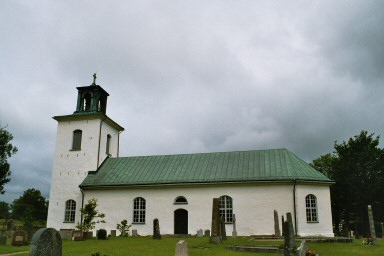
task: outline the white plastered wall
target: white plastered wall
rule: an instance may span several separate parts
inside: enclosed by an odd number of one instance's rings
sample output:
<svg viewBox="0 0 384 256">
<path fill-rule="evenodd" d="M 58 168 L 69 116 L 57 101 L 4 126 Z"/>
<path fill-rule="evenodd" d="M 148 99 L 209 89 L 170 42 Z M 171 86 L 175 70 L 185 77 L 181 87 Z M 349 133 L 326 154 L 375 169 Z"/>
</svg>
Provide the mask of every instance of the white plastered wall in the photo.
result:
<svg viewBox="0 0 384 256">
<path fill-rule="evenodd" d="M 91 198 L 96 198 L 99 204 L 98 210 L 106 214 L 105 223 L 98 223 L 96 229 L 104 228 L 109 232 L 116 229 L 116 225 L 126 218 L 132 229 L 136 229 L 140 235 L 151 235 L 153 231 L 153 219 L 159 219 L 161 234 L 174 234 L 174 211 L 181 208 L 188 211 L 188 234 L 195 234 L 200 229 L 211 229 L 212 199 L 225 195 L 232 197 L 233 201 L 233 210 L 236 215 L 236 223 L 238 235 L 274 235 L 274 210 L 277 210 L 279 217 L 279 224 L 281 228 L 281 216 L 289 212 L 294 213 L 293 204 L 293 185 L 274 185 L 237 186 L 220 186 L 180 188 L 172 188 L 168 187 L 158 188 L 85 191 L 85 202 Z M 329 211 L 329 213 L 321 213 L 322 220 L 319 224 L 322 228 L 301 225 L 302 219 L 298 220 L 304 232 L 314 234 L 314 227 L 317 235 L 330 236 L 332 228 L 332 220 L 328 217 L 330 213 L 330 207 L 324 207 L 324 211 Z M 137 197 L 143 197 L 146 201 L 146 224 L 132 224 L 133 216 L 133 200 Z M 329 186 L 323 186 L 312 192 L 319 198 L 324 198 Z M 305 218 L 305 205 L 299 198 L 297 207 L 300 214 L 299 218 Z M 174 199 L 179 196 L 183 196 L 188 200 L 188 205 L 174 205 Z M 227 235 L 232 235 L 233 224 L 226 224 Z M 305 188 L 298 188 L 297 195 L 301 197 L 306 193 Z M 320 199 L 321 205 L 328 203 Z"/>
<path fill-rule="evenodd" d="M 74 229 L 77 223 L 80 222 L 78 211 L 80 209 L 82 200 L 81 192 L 78 185 L 83 181 L 89 171 L 95 171 L 97 168 L 97 158 L 99 154 L 99 166 L 106 157 L 106 138 L 108 133 L 112 136 L 111 143 L 111 153 L 113 157 L 117 157 L 118 143 L 118 132 L 103 121 L 101 128 L 100 155 L 98 151 L 101 119 L 91 119 L 89 120 L 63 121 L 58 122 L 56 141 L 56 147 L 54 165 L 52 173 L 52 178 L 47 223 L 47 227 L 52 227 L 58 229 Z M 69 199 L 76 201 L 76 215 L 74 223 L 64 223 L 65 203 Z M 73 138 L 73 131 L 78 129 L 82 130 L 82 137 L 81 150 L 71 150 Z"/>
</svg>

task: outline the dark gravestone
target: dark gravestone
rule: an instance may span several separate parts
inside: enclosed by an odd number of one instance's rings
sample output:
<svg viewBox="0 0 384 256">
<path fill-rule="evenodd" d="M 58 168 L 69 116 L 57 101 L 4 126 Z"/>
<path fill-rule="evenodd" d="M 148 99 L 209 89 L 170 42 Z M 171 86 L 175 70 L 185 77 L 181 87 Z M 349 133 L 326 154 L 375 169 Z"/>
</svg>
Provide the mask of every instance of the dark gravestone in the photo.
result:
<svg viewBox="0 0 384 256">
<path fill-rule="evenodd" d="M 27 244 L 27 233 L 24 231 L 17 231 L 13 234 L 12 245 L 15 246 L 21 246 Z"/>
<path fill-rule="evenodd" d="M 36 232 L 32 238 L 31 245 L 30 256 L 61 256 L 62 254 L 62 242 L 60 234 L 58 231 L 52 228 L 41 228 Z"/>
<path fill-rule="evenodd" d="M 295 242 L 295 237 L 293 225 L 292 218 L 292 216 L 290 212 L 289 212 L 285 215 L 287 215 L 287 221 L 289 226 L 288 227 L 289 236 L 290 238 L 289 245 L 291 249 L 296 247 Z"/>
<path fill-rule="evenodd" d="M 116 237 L 116 230 L 111 230 L 111 234 L 110 232 L 111 237 Z"/>
<path fill-rule="evenodd" d="M 290 238 L 290 232 L 288 231 L 289 229 L 289 224 L 286 220 L 283 224 L 283 228 L 284 244 L 284 256 L 290 256 L 290 248 L 289 244 Z"/>
<path fill-rule="evenodd" d="M 213 243 L 217 244 L 221 243 L 220 228 L 219 206 L 219 198 L 213 198 L 212 211 L 212 216 L 211 231 L 210 242 Z"/>
<path fill-rule="evenodd" d="M 274 210 L 274 225 L 275 235 L 276 237 L 280 237 L 281 235 L 279 225 L 279 221 L 278 214 L 276 210 Z"/>
<path fill-rule="evenodd" d="M 232 237 L 235 238 L 237 237 L 236 222 L 236 217 L 234 213 L 233 215 L 233 226 Z"/>
<path fill-rule="evenodd" d="M 220 235 L 222 239 L 223 240 L 227 240 L 226 232 L 225 221 L 223 216 L 221 216 L 220 219 Z"/>
<path fill-rule="evenodd" d="M 281 218 L 282 222 L 281 221 L 282 227 L 282 231 L 281 229 L 282 232 L 283 237 L 284 235 L 284 225 L 285 219 L 284 221 L 284 217 L 282 214 Z"/>
<path fill-rule="evenodd" d="M 209 238 L 210 234 L 210 230 L 208 229 L 207 228 L 204 232 L 204 236 L 208 236 Z"/>
<path fill-rule="evenodd" d="M 160 229 L 159 225 L 159 221 L 158 219 L 154 219 L 153 222 L 153 239 L 161 239 Z"/>
<path fill-rule="evenodd" d="M 0 245 L 6 245 L 7 243 L 7 235 L 6 234 L 2 234 L 0 238 Z"/>
</svg>

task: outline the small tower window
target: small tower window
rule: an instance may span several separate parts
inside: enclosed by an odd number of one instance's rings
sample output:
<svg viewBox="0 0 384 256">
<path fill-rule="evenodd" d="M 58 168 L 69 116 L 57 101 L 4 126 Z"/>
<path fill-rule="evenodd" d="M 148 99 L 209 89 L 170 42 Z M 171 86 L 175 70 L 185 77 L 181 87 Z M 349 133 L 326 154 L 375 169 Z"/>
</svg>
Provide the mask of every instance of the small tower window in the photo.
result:
<svg viewBox="0 0 384 256">
<path fill-rule="evenodd" d="M 81 150 L 82 131 L 80 130 L 75 130 L 73 133 L 73 137 L 72 150 Z"/>
<path fill-rule="evenodd" d="M 84 106 L 83 104 L 83 110 L 85 111 L 89 111 L 91 108 L 91 103 L 92 97 L 91 93 L 86 93 L 84 96 L 83 102 Z"/>
<path fill-rule="evenodd" d="M 106 146 L 106 153 L 107 155 L 111 155 L 111 138 L 112 138 L 110 134 L 107 135 Z"/>
<path fill-rule="evenodd" d="M 64 222 L 71 222 L 71 223 L 75 222 L 76 203 L 74 200 L 73 200 L 67 200 L 65 204 L 65 211 Z"/>
<path fill-rule="evenodd" d="M 178 196 L 174 201 L 174 204 L 188 204 L 188 202 L 186 198 L 182 196 Z"/>
</svg>

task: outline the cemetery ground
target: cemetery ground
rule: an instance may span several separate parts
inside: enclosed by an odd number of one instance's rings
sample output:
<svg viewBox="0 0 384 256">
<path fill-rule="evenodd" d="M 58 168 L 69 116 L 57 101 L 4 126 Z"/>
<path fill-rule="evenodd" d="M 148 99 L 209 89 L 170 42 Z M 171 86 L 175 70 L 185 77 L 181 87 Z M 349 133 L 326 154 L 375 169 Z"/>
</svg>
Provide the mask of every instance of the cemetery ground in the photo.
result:
<svg viewBox="0 0 384 256">
<path fill-rule="evenodd" d="M 254 240 L 249 237 L 229 238 L 221 244 L 215 244 L 209 243 L 209 237 L 183 237 L 185 238 L 167 236 L 163 236 L 161 240 L 155 240 L 149 235 L 148 237 L 114 237 L 107 240 L 99 240 L 93 238 L 83 241 L 63 241 L 63 256 L 90 256 L 98 251 L 100 255 L 113 256 L 148 256 L 175 255 L 175 244 L 180 240 L 184 240 L 188 243 L 189 251 L 189 255 L 193 256 L 204 255 L 222 255 L 251 255 L 266 256 L 281 255 L 283 254 L 260 253 L 255 253 L 232 251 L 225 247 L 232 245 L 273 245 L 278 246 L 283 244 L 283 240 Z M 314 250 L 321 256 L 364 256 L 368 255 L 373 256 L 380 256 L 384 255 L 384 240 L 380 239 L 377 240 L 377 245 L 368 245 L 364 246 L 361 239 L 354 239 L 353 243 L 324 243 L 310 242 L 309 245 L 310 250 Z M 0 255 L 4 255 L 16 252 L 25 252 L 17 256 L 25 256 L 29 255 L 30 246 L 13 246 L 9 243 L 5 246 L 0 246 Z M 297 245 L 298 247 L 300 242 L 298 239 Z"/>
</svg>

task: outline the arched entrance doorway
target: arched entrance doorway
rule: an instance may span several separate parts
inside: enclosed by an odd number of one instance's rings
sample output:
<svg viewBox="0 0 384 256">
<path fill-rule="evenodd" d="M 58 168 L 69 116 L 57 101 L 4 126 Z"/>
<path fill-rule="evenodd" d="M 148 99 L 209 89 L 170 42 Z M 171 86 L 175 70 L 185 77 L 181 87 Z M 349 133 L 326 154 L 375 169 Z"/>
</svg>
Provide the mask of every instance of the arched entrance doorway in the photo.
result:
<svg viewBox="0 0 384 256">
<path fill-rule="evenodd" d="M 178 209 L 174 211 L 174 234 L 188 234 L 188 211 L 184 209 Z"/>
</svg>

